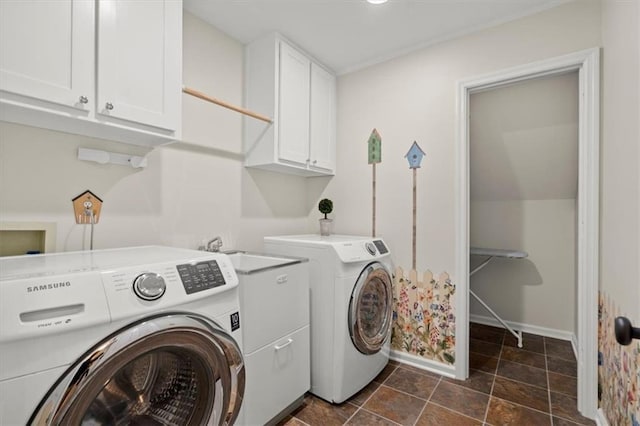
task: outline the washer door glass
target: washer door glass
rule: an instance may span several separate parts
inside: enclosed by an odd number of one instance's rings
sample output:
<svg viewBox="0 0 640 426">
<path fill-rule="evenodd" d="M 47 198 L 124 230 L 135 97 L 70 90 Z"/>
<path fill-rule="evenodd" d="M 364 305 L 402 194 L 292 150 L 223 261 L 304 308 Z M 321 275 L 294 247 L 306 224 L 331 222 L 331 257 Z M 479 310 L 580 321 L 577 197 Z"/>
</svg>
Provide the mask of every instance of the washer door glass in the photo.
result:
<svg viewBox="0 0 640 426">
<path fill-rule="evenodd" d="M 231 425 L 238 415 L 244 391 L 245 377 L 242 355 L 234 339 L 215 323 L 204 317 L 193 314 L 166 314 L 134 323 L 115 333 L 89 351 L 65 373 L 42 402 L 29 423 L 36 424 L 118 425 Z"/>
<path fill-rule="evenodd" d="M 356 348 L 363 354 L 372 354 L 380 351 L 390 334 L 392 313 L 392 282 L 389 273 L 380 263 L 376 262 L 367 266 L 361 273 L 352 292 L 349 308 L 349 330 L 352 341 Z"/>
</svg>

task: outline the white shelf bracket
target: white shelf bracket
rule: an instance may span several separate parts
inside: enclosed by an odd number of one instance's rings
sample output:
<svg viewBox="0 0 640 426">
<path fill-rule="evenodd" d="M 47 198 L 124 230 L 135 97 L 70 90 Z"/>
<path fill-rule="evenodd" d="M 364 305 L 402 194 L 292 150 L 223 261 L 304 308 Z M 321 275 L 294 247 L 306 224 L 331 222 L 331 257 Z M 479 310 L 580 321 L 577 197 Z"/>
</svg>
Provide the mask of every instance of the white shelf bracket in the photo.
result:
<svg viewBox="0 0 640 426">
<path fill-rule="evenodd" d="M 143 168 L 147 166 L 147 161 L 146 157 L 134 156 L 127 154 L 123 154 L 104 151 L 79 147 L 78 150 L 78 159 L 80 160 L 96 162 L 100 164 L 114 164 L 128 166 L 135 168 Z"/>
</svg>

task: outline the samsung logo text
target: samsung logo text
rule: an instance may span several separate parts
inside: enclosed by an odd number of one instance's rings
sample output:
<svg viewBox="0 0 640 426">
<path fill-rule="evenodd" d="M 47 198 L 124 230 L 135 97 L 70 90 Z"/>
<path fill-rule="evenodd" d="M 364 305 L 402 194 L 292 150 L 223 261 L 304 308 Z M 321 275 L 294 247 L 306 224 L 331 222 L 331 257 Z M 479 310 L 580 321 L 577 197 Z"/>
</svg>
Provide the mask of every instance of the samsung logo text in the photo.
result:
<svg viewBox="0 0 640 426">
<path fill-rule="evenodd" d="M 45 291 L 64 288 L 72 286 L 70 285 L 72 284 L 68 281 L 64 282 L 50 283 L 47 284 L 32 286 L 27 287 L 27 293 Z"/>
</svg>

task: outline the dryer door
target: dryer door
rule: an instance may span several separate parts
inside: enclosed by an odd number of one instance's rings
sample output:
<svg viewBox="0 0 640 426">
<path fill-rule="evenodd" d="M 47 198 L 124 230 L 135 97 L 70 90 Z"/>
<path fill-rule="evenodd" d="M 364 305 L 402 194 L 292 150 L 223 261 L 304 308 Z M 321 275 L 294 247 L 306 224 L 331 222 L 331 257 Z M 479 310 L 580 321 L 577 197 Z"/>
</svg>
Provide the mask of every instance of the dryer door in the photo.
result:
<svg viewBox="0 0 640 426">
<path fill-rule="evenodd" d="M 197 314 L 171 313 L 146 318 L 120 329 L 85 353 L 57 382 L 40 404 L 28 424 L 46 425 L 228 425 L 233 423 L 238 414 L 244 393 L 245 375 L 243 357 L 235 340 L 214 322 Z"/>
<path fill-rule="evenodd" d="M 352 342 L 359 351 L 364 354 L 375 354 L 382 348 L 390 334 L 392 314 L 392 280 L 386 268 L 377 261 L 368 265 L 361 273 L 352 292 L 349 308 L 349 330 Z"/>
</svg>

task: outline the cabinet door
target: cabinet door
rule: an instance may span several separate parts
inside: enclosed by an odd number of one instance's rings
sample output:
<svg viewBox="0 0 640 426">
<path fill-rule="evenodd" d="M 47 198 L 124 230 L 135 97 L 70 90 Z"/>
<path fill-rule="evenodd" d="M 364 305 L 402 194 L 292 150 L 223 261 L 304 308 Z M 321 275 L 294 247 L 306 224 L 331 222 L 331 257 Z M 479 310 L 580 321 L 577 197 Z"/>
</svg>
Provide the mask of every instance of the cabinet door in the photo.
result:
<svg viewBox="0 0 640 426">
<path fill-rule="evenodd" d="M 314 168 L 321 168 L 330 171 L 335 169 L 335 95 L 336 90 L 335 83 L 335 77 L 318 65 L 312 63 L 311 68 L 311 91 L 310 95 L 311 99 L 310 114 L 310 166 Z"/>
<path fill-rule="evenodd" d="M 248 353 L 252 352 L 274 340 L 309 323 L 309 306 L 308 302 L 309 286 L 309 269 L 307 263 L 300 263 L 240 276 L 240 293 L 243 315 L 245 323 L 243 327 L 243 349 Z M 264 313 L 265 302 L 269 307 L 269 311 Z"/>
<path fill-rule="evenodd" d="M 290 334 L 284 336 L 259 350 L 245 355 L 246 377 L 246 384 L 240 424 L 248 425 L 259 425 L 270 424 L 269 421 L 307 392 L 310 388 L 310 328 L 308 325 Z"/>
<path fill-rule="evenodd" d="M 88 111 L 95 101 L 93 97 L 94 53 L 94 2 L 78 0 L 34 1 L 19 0 L 1 0 L 0 5 L 0 88 L 5 96 L 20 95 L 69 107 L 79 111 Z"/>
<path fill-rule="evenodd" d="M 97 91 L 98 103 L 96 109 L 99 118 L 112 117 L 169 130 L 176 130 L 179 124 L 181 82 L 182 2 L 174 0 L 155 0 L 141 1 L 119 0 L 100 0 L 98 8 L 98 75 Z"/>
<path fill-rule="evenodd" d="M 293 48 L 281 42 L 279 51 L 280 55 L 278 126 L 278 159 L 285 160 L 305 165 L 309 159 L 309 104 L 310 62 L 308 58 Z"/>
</svg>

